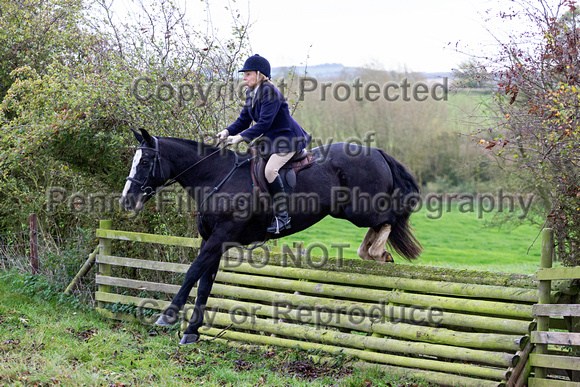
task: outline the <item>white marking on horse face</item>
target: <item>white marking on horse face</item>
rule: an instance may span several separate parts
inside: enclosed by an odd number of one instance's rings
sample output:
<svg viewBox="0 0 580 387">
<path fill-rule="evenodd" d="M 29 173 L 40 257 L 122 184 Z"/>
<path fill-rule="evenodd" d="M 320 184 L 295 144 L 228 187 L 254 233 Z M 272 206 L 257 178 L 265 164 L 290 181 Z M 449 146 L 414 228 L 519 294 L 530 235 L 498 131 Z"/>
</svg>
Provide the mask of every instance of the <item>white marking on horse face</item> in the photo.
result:
<svg viewBox="0 0 580 387">
<path fill-rule="evenodd" d="M 136 152 L 132 162 L 132 166 L 130 172 L 129 177 L 134 178 L 136 174 L 137 170 L 137 166 L 139 165 L 141 157 L 142 157 L 142 150 L 138 149 Z M 122 193 L 122 197 L 126 197 L 132 183 L 130 180 L 127 180 Z"/>
</svg>

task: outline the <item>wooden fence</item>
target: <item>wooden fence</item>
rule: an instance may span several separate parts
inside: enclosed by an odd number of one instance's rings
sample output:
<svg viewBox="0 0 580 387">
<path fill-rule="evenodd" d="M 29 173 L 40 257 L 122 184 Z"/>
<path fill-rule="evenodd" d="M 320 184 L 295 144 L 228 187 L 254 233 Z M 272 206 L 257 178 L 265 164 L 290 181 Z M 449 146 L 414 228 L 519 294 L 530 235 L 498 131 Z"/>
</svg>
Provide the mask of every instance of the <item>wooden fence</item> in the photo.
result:
<svg viewBox="0 0 580 387">
<path fill-rule="evenodd" d="M 349 356 L 375 365 L 394 375 L 419 377 L 441 385 L 482 386 L 515 385 L 524 383 L 526 359 L 531 351 L 530 334 L 536 326 L 532 311 L 540 296 L 538 282 L 533 275 L 509 274 L 417 266 L 406 264 L 381 264 L 373 262 L 309 256 L 301 246 L 289 247 L 265 246 L 253 251 L 232 248 L 224 257 L 205 311 L 205 326 L 199 332 L 208 337 L 221 334 L 222 339 L 306 349 L 317 349 L 334 355 Z M 181 286 L 152 280 L 164 273 L 185 273 L 190 265 L 119 256 L 112 241 L 119 240 L 198 248 L 201 240 L 110 230 L 110 221 L 102 221 L 96 234 L 100 241 L 99 250 L 95 257 L 98 266 L 96 298 L 99 302 L 99 310 L 111 317 L 126 318 L 125 314 L 111 313 L 112 305 L 134 305 L 138 316 L 149 324 L 156 320 L 142 311 L 164 309 Z M 563 294 L 571 294 L 570 281 L 553 281 L 551 290 L 543 290 L 544 301 L 557 302 Z M 193 306 L 187 304 L 183 320 L 188 322 Z M 126 278 L 127 271 L 133 271 L 134 278 Z M 195 297 L 196 287 L 190 297 Z"/>
<path fill-rule="evenodd" d="M 538 387 L 547 386 L 580 386 L 580 332 L 580 304 L 569 302 L 577 300 L 563 299 L 568 303 L 560 303 L 554 304 L 551 297 L 552 281 L 557 280 L 569 280 L 580 279 L 580 267 L 566 267 L 552 268 L 552 262 L 554 241 L 552 230 L 546 228 L 543 232 L 541 268 L 536 272 L 536 278 L 539 282 L 539 303 L 533 307 L 533 316 L 537 317 L 537 329 L 531 334 L 531 340 L 535 347 L 535 352 L 529 355 L 529 363 L 534 369 L 534 376 L 529 379 L 529 386 Z"/>
</svg>

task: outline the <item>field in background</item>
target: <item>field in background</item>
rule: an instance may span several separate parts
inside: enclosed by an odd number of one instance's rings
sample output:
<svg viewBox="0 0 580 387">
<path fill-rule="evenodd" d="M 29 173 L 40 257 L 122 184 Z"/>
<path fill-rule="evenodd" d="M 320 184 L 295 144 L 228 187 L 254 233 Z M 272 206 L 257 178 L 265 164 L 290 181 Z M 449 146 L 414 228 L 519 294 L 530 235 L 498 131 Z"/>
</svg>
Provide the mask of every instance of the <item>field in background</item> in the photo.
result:
<svg viewBox="0 0 580 387">
<path fill-rule="evenodd" d="M 486 220 L 492 219 L 493 213 L 484 214 L 481 219 L 476 212 L 461 213 L 456 206 L 452 206 L 450 212 L 443 211 L 439 219 L 435 219 L 437 214 L 427 212 L 424 208 L 411 216 L 411 221 L 417 238 L 424 247 L 424 251 L 420 259 L 413 264 L 457 268 L 533 274 L 539 268 L 541 245 L 541 240 L 534 241 L 539 232 L 538 226 L 525 225 L 512 229 L 486 227 Z M 344 248 L 344 257 L 358 259 L 356 252 L 368 229 L 359 228 L 344 220 L 327 217 L 313 227 L 296 234 L 280 239 L 279 244 L 285 243 L 291 246 L 293 241 L 304 241 L 306 247 L 319 242 L 328 248 L 329 256 L 336 256 L 338 249 L 331 246 L 342 243 L 350 244 L 349 248 Z M 313 247 L 312 255 L 321 255 L 322 249 Z M 407 263 L 404 259 L 393 254 L 396 263 Z"/>
</svg>

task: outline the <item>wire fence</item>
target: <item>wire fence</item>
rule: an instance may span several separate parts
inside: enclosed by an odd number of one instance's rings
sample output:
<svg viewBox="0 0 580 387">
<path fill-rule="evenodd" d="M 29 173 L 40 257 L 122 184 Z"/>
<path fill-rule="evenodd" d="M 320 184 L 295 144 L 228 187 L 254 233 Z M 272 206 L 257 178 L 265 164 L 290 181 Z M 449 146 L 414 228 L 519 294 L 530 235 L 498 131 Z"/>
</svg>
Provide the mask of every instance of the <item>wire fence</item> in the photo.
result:
<svg viewBox="0 0 580 387">
<path fill-rule="evenodd" d="M 97 245 L 93 232 L 88 234 L 86 230 L 80 230 L 64 238 L 45 232 L 41 229 L 35 230 L 36 238 L 31 238 L 31 230 L 26 230 L 4 233 L 0 233 L 0 271 L 15 271 L 28 274 L 32 272 L 31 259 L 31 250 L 36 246 L 38 263 L 38 274 L 44 277 L 51 283 L 66 287 L 74 277 L 89 255 Z M 95 287 L 94 276 L 85 276 L 71 293 L 79 295 L 90 304 L 94 303 L 93 296 Z M 32 242 L 36 239 L 36 243 Z"/>
<path fill-rule="evenodd" d="M 51 283 L 56 285 L 64 291 L 74 278 L 99 242 L 95 235 L 95 230 L 87 230 L 79 229 L 70 231 L 65 238 L 59 235 L 58 231 L 52 232 L 47 232 L 42 229 L 42 222 L 34 222 L 36 229 L 26 229 L 5 233 L 0 233 L 0 273 L 12 270 L 28 274 L 34 271 L 31 263 L 35 260 L 31 257 L 36 249 L 36 259 L 38 263 L 38 269 L 37 274 L 43 276 Z M 128 241 L 114 241 L 114 250 L 126 254 L 144 259 L 153 259 L 158 261 L 180 263 L 191 263 L 197 255 L 196 249 L 158 244 L 141 244 Z M 79 296 L 82 301 L 95 306 L 94 295 L 96 289 L 94 271 L 89 271 L 72 290 L 71 294 Z M 149 278 L 151 272 L 136 273 L 144 280 L 150 280 L 162 281 L 166 283 L 179 284 L 182 280 L 181 275 L 175 273 L 155 274 L 157 278 Z"/>
</svg>

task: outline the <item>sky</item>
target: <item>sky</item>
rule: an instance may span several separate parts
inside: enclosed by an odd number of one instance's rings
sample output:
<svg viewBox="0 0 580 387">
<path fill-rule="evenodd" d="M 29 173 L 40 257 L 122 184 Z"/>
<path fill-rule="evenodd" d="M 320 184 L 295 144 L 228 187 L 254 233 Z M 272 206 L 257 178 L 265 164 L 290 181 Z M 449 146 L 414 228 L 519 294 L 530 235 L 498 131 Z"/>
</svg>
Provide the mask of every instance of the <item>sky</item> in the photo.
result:
<svg viewBox="0 0 580 387">
<path fill-rule="evenodd" d="M 492 55 L 498 52 L 496 37 L 502 38 L 512 31 L 523 31 L 528 27 L 517 21 L 507 22 L 496 17 L 500 11 L 508 11 L 513 2 L 509 0 L 294 0 L 290 1 L 272 0 L 175 0 L 185 8 L 190 23 L 197 28 L 207 28 L 207 20 L 211 21 L 214 34 L 221 38 L 231 37 L 232 17 L 239 15 L 238 22 L 249 25 L 249 39 L 252 53 L 257 53 L 267 58 L 273 67 L 310 66 L 331 63 L 338 63 L 346 66 L 363 67 L 397 71 L 448 72 L 473 57 Z M 114 0 L 118 4 L 127 8 L 132 0 Z M 544 0 L 552 4 L 558 0 Z"/>
<path fill-rule="evenodd" d="M 295 0 L 291 1 L 259 0 L 239 0 L 235 2 L 224 0 L 211 0 L 209 4 L 209 13 L 214 27 L 219 33 L 230 32 L 231 11 L 238 11 L 242 20 L 248 20 L 251 24 L 249 33 L 252 52 L 266 57 L 274 67 L 285 66 L 315 65 L 329 63 L 338 63 L 348 66 L 364 66 L 390 70 L 403 70 L 429 72 L 448 72 L 474 55 L 480 55 L 484 52 L 492 52 L 496 46 L 490 30 L 496 35 L 508 26 L 489 19 L 510 2 L 505 0 L 360 0 Z M 203 2 L 198 2 L 196 11 L 188 2 L 189 11 L 201 18 Z"/>
</svg>

